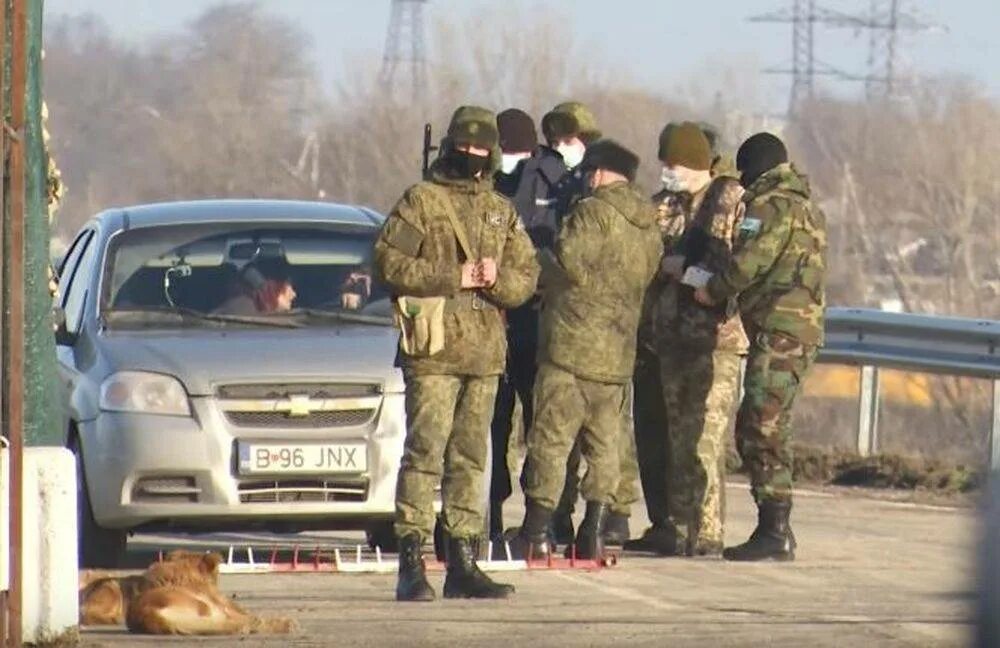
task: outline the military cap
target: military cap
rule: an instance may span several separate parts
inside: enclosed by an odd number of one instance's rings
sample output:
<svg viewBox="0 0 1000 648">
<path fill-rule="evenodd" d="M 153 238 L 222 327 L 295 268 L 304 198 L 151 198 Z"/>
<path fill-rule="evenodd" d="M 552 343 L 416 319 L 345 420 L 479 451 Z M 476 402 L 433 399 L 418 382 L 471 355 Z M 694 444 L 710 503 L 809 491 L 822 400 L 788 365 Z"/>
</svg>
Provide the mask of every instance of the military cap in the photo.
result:
<svg viewBox="0 0 1000 648">
<path fill-rule="evenodd" d="M 447 132 L 447 138 L 451 143 L 472 145 L 493 150 L 498 146 L 499 137 L 496 124 L 496 117 L 492 111 L 476 106 L 461 106 L 453 114 Z"/>
<path fill-rule="evenodd" d="M 683 122 L 670 129 L 666 143 L 666 149 L 663 153 L 662 160 L 668 166 L 682 166 L 695 170 L 709 170 L 712 162 L 712 152 L 708 139 L 697 124 L 690 122 Z"/>
<path fill-rule="evenodd" d="M 588 146 L 580 167 L 586 171 L 601 169 L 607 169 L 626 177 L 630 183 L 634 181 L 641 160 L 636 154 L 612 139 L 600 139 Z"/>
<path fill-rule="evenodd" d="M 586 144 L 599 139 L 602 134 L 597 125 L 596 119 L 591 111 L 580 102 L 570 101 L 559 104 L 543 117 L 542 124 L 543 133 L 547 141 L 554 142 L 561 138 L 578 137 Z"/>
<path fill-rule="evenodd" d="M 708 141 L 713 159 L 720 155 L 719 147 L 720 139 L 718 128 L 707 122 L 700 121 L 696 123 L 702 131 Z M 663 129 L 659 136 L 659 144 L 657 156 L 659 160 L 664 161 L 666 157 L 670 134 L 674 128 L 680 125 L 680 122 L 669 122 Z"/>
</svg>

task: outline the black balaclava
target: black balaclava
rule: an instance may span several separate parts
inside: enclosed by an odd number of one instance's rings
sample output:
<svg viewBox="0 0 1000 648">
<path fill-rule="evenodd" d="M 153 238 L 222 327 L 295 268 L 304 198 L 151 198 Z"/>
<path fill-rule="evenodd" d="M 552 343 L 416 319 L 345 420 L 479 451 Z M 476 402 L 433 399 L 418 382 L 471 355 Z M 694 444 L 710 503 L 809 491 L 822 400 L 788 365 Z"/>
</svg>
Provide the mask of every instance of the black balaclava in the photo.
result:
<svg viewBox="0 0 1000 648">
<path fill-rule="evenodd" d="M 786 147 L 779 138 L 769 133 L 763 132 L 754 135 L 747 139 L 738 150 L 736 163 L 741 175 L 740 182 L 743 187 L 747 188 L 764 173 L 780 165 L 788 162 L 788 155 Z"/>
<path fill-rule="evenodd" d="M 484 156 L 475 155 L 467 151 L 462 151 L 452 148 L 448 153 L 446 159 L 448 166 L 454 177 L 466 179 L 472 179 L 486 171 L 490 164 L 490 155 Z"/>
</svg>

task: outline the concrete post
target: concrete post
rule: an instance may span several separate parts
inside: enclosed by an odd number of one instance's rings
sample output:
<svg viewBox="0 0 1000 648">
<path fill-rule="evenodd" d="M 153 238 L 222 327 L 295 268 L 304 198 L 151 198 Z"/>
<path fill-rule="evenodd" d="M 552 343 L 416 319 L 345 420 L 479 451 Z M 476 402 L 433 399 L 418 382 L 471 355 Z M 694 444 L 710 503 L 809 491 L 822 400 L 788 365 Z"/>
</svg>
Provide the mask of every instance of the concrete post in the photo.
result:
<svg viewBox="0 0 1000 648">
<path fill-rule="evenodd" d="M 869 456 L 877 451 L 878 443 L 878 422 L 880 398 L 879 382 L 879 368 L 874 366 L 862 366 L 859 390 L 859 410 L 857 444 L 858 453 L 862 456 Z"/>
</svg>

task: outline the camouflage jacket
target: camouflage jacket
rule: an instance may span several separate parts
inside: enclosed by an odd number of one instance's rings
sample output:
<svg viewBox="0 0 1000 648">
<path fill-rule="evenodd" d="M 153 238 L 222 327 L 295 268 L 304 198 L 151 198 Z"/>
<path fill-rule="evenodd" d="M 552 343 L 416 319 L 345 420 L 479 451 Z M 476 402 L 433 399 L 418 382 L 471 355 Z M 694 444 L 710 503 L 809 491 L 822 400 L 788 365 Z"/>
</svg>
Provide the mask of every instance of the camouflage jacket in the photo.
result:
<svg viewBox="0 0 1000 648">
<path fill-rule="evenodd" d="M 658 269 L 663 250 L 654 208 L 635 186 L 622 182 L 597 188 L 593 195 L 578 202 L 565 221 L 556 244 L 553 265 L 544 265 L 542 283 L 546 288 L 541 319 L 540 361 L 550 362 L 584 379 L 608 383 L 624 383 L 631 380 L 635 363 L 637 330 L 644 293 Z"/>
<path fill-rule="evenodd" d="M 514 308 L 526 301 L 535 291 L 539 270 L 534 249 L 511 203 L 492 189 L 492 178 L 477 180 L 455 180 L 442 173 L 439 162 L 430 171 L 430 180 L 411 186 L 390 213 L 375 244 L 375 262 L 379 276 L 395 294 L 422 297 L 441 296 L 449 298 L 445 319 L 445 349 L 433 356 L 424 358 L 409 357 L 400 352 L 404 368 L 417 374 L 490 375 L 502 373 L 506 362 L 506 335 L 501 309 Z M 441 192 L 429 187 L 431 183 L 445 187 L 460 222 L 465 228 L 473 253 L 479 258 L 494 257 L 498 264 L 498 281 L 491 288 L 475 291 L 461 290 L 461 265 L 466 259 L 461 251 L 453 228 L 441 203 Z"/>
<path fill-rule="evenodd" d="M 712 298 L 720 303 L 738 295 L 741 313 L 750 334 L 780 332 L 808 345 L 821 345 L 823 340 L 823 318 L 825 302 L 825 266 L 826 244 L 825 215 L 811 201 L 808 180 L 790 164 L 784 164 L 764 174 L 749 187 L 743 198 L 747 208 L 734 256 L 726 269 L 712 278 L 707 287 Z"/>
<path fill-rule="evenodd" d="M 657 348 L 665 350 L 689 350 L 694 352 L 719 351 L 745 354 L 748 344 L 735 299 L 726 300 L 713 307 L 702 306 L 694 300 L 692 288 L 672 280 L 663 290 L 663 298 L 659 300 L 656 316 Z M 675 249 L 674 253 L 688 253 L 687 263 L 698 266 L 714 274 L 723 272 L 729 264 L 744 211 L 741 199 L 743 191 L 738 182 L 727 174 L 714 178 L 705 189 L 694 197 L 695 210 L 687 225 L 686 233 L 700 235 L 705 242 L 699 259 L 692 259 L 692 250 Z"/>
</svg>

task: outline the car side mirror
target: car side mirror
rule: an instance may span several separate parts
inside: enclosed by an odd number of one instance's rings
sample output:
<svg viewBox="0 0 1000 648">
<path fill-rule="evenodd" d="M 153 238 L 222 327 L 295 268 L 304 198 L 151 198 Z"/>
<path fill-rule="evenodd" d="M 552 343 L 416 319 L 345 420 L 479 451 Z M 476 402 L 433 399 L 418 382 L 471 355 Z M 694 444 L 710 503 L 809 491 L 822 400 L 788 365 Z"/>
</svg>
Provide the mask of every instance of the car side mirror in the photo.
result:
<svg viewBox="0 0 1000 648">
<path fill-rule="evenodd" d="M 62 307 L 56 306 L 52 310 L 52 317 L 55 330 L 55 340 L 57 345 L 62 346 L 72 346 L 75 342 L 77 338 L 76 334 L 72 333 L 67 330 L 66 317 L 65 311 Z"/>
</svg>

